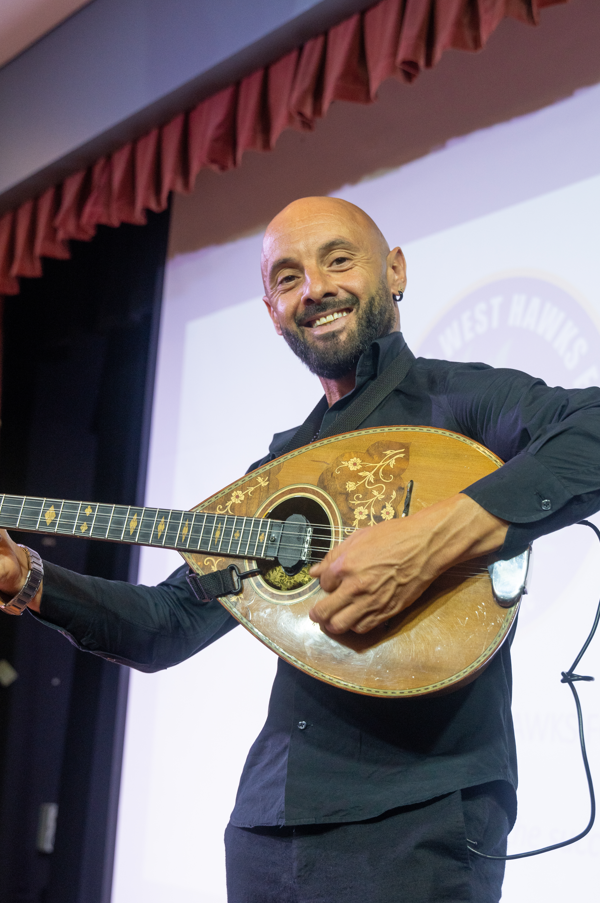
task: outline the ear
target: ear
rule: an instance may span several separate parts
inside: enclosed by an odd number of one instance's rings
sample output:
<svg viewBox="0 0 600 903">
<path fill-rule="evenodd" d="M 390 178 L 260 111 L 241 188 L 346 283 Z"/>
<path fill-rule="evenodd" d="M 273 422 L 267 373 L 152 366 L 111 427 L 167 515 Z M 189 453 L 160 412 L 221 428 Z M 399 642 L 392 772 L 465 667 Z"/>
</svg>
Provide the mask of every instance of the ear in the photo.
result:
<svg viewBox="0 0 600 903">
<path fill-rule="evenodd" d="M 387 279 L 390 290 L 395 293 L 399 291 L 404 292 L 407 283 L 406 270 L 406 261 L 403 253 L 400 247 L 396 247 L 389 252 L 387 259 Z"/>
<path fill-rule="evenodd" d="M 263 301 L 266 307 L 273 324 L 278 335 L 282 336 L 282 332 L 277 314 L 267 297 L 263 295 Z"/>
</svg>

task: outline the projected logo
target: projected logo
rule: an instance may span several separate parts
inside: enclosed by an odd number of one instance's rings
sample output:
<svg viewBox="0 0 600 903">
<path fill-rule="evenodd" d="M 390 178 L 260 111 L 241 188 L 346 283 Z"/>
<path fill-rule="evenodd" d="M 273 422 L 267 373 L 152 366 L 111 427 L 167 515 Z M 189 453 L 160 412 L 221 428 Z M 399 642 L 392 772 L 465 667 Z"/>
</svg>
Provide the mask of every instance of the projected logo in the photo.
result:
<svg viewBox="0 0 600 903">
<path fill-rule="evenodd" d="M 600 332 L 597 324 L 573 295 L 552 281 L 537 277 L 517 275 L 491 281 L 464 296 L 451 307 L 433 327 L 419 348 L 421 356 L 458 361 L 481 361 L 497 367 L 517 368 L 542 378 L 550 385 L 585 388 L 600 383 Z M 590 544 L 584 527 L 574 527 L 546 537 L 535 543 L 530 593 L 521 608 L 520 621 L 524 624 L 542 614 L 563 592 L 582 564 Z"/>
<path fill-rule="evenodd" d="M 570 388 L 596 385 L 600 380 L 600 333 L 596 324 L 577 300 L 563 288 L 547 280 L 529 276 L 512 276 L 480 286 L 457 302 L 434 327 L 420 347 L 422 356 L 459 361 L 482 361 L 497 367 L 510 367 L 520 369 L 542 378 L 551 385 L 562 385 Z"/>
</svg>

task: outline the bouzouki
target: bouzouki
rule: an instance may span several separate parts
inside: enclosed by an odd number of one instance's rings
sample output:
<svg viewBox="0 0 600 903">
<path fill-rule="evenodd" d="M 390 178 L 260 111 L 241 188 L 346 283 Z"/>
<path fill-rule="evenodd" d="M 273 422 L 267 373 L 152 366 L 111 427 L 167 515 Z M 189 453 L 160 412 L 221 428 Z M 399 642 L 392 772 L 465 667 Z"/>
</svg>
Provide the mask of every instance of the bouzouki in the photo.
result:
<svg viewBox="0 0 600 903">
<path fill-rule="evenodd" d="M 502 461 L 485 447 L 462 435 L 430 427 L 395 427 L 363 429 L 321 440 L 284 455 L 251 472 L 189 511 L 134 507 L 8 495 L 0 496 L 0 527 L 176 549 L 199 576 L 230 568 L 239 576 L 235 592 L 218 600 L 243 626 L 286 661 L 317 678 L 347 690 L 380 697 L 406 697 L 448 691 L 473 679 L 489 662 L 507 636 L 516 616 L 527 573 L 528 553 L 504 563 L 478 559 L 459 564 L 443 573 L 412 606 L 366 634 L 331 635 L 309 619 L 309 611 L 324 592 L 308 572 L 311 565 L 356 529 L 410 514 L 451 496 L 501 466 Z"/>
</svg>

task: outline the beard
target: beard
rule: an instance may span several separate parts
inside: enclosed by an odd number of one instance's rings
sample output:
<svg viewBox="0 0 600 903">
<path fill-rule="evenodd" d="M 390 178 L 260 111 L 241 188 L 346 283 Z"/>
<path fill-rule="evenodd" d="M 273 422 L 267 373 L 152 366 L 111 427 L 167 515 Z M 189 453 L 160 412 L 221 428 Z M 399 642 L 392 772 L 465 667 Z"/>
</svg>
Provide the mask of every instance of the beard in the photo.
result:
<svg viewBox="0 0 600 903">
<path fill-rule="evenodd" d="M 317 346 L 311 343 L 308 336 L 309 330 L 302 330 L 302 319 L 306 320 L 306 315 L 296 317 L 297 330 L 282 329 L 283 337 L 292 351 L 308 368 L 316 376 L 328 379 L 338 379 L 355 370 L 360 357 L 369 348 L 373 341 L 393 331 L 395 324 L 395 310 L 387 283 L 382 281 L 374 294 L 361 303 L 357 297 L 351 294 L 332 303 L 324 302 L 311 308 L 310 317 L 327 314 L 331 310 L 339 309 L 341 303 L 355 312 L 356 325 L 351 334 L 342 337 L 336 332 L 323 336 Z"/>
</svg>

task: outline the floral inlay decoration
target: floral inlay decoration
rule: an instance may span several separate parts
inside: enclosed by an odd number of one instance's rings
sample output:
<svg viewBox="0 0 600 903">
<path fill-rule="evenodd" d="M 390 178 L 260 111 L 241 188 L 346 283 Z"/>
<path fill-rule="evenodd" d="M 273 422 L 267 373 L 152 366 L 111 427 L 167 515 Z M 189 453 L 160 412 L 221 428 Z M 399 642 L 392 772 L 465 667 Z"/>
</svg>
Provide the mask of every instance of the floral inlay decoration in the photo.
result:
<svg viewBox="0 0 600 903">
<path fill-rule="evenodd" d="M 353 509 L 354 517 L 353 527 L 373 526 L 380 519 L 386 521 L 394 518 L 396 514 L 393 503 L 397 496 L 396 490 L 391 489 L 390 485 L 394 480 L 394 474 L 390 472 L 398 459 L 405 458 L 406 450 L 387 450 L 380 462 L 366 463 L 356 456 L 342 462 L 335 471 L 337 475 L 344 469 L 354 472 L 353 478 L 345 483 L 346 492 L 355 494 L 348 501 L 349 506 Z"/>
<path fill-rule="evenodd" d="M 257 488 L 268 486 L 268 478 L 261 476 L 256 483 L 244 489 L 238 489 L 234 490 L 225 505 L 219 505 L 216 510 L 216 514 L 233 514 L 232 510 L 232 506 L 240 504 L 246 497 L 250 497 Z"/>
</svg>

